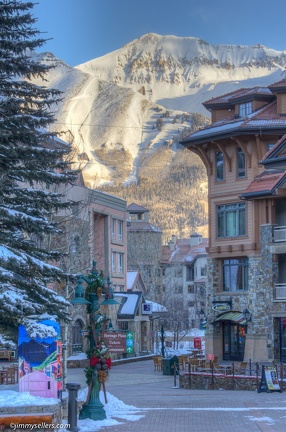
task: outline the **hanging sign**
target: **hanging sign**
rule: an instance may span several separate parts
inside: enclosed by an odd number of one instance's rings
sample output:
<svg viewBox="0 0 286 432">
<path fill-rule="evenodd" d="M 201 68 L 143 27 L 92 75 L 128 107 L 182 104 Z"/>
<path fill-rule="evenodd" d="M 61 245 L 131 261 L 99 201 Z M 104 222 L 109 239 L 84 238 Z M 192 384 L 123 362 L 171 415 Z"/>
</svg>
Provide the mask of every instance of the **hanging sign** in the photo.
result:
<svg viewBox="0 0 286 432">
<path fill-rule="evenodd" d="M 225 312 L 230 310 L 231 308 L 229 304 L 227 303 L 225 303 L 221 302 L 223 303 L 217 303 L 213 304 L 212 309 L 213 310 L 217 312 Z"/>
<path fill-rule="evenodd" d="M 275 391 L 282 392 L 278 381 L 276 367 L 274 366 L 266 366 L 262 365 L 262 372 L 261 381 L 259 386 L 257 390 L 258 393 L 263 392 L 273 392 Z"/>
</svg>

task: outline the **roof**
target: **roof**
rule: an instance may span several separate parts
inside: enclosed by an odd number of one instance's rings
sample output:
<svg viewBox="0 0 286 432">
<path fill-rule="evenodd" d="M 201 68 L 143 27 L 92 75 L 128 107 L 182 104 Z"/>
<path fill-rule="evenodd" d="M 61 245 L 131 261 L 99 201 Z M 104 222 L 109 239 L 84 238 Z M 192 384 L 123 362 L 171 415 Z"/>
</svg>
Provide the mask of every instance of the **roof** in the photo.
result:
<svg viewBox="0 0 286 432">
<path fill-rule="evenodd" d="M 245 199 L 273 195 L 275 195 L 278 188 L 284 184 L 286 180 L 286 171 L 278 170 L 271 170 L 263 172 L 254 179 L 240 197 Z"/>
<path fill-rule="evenodd" d="M 127 288 L 128 290 L 133 288 L 135 284 L 138 277 L 139 273 L 138 271 L 127 271 Z"/>
<path fill-rule="evenodd" d="M 142 231 L 147 232 L 147 231 L 151 232 L 155 232 L 159 233 L 163 232 L 161 230 L 150 223 L 145 221 L 134 221 L 130 220 L 128 224 L 127 229 L 128 233 L 130 231 Z"/>
<path fill-rule="evenodd" d="M 277 168 L 279 167 L 286 168 L 286 134 L 285 134 L 277 142 L 266 154 L 263 159 L 263 160 L 259 162 L 267 168 Z"/>
<path fill-rule="evenodd" d="M 185 145 L 202 144 L 209 141 L 210 135 L 213 139 L 218 138 L 225 138 L 233 136 L 245 135 L 251 133 L 261 133 L 261 131 L 270 131 L 279 134 L 284 133 L 286 126 L 286 116 L 282 114 L 277 114 L 277 104 L 274 93 L 280 90 L 286 92 L 286 78 L 267 87 L 256 87 L 248 89 L 243 88 L 235 91 L 209 100 L 202 104 L 208 109 L 223 107 L 225 108 L 234 106 L 235 104 L 244 100 L 251 100 L 252 98 L 265 100 L 266 104 L 245 117 L 238 117 L 233 111 L 224 118 L 202 129 L 183 139 L 181 143 Z"/>
<path fill-rule="evenodd" d="M 114 293 L 114 297 L 122 297 L 123 299 L 118 311 L 118 319 L 134 319 L 139 310 L 140 302 L 143 299 L 142 292 L 133 292 L 129 293 Z"/>
<path fill-rule="evenodd" d="M 133 271 L 127 271 L 127 290 L 136 291 L 143 291 L 145 294 L 147 291 L 147 289 L 141 274 L 139 271 L 135 270 Z"/>
<path fill-rule="evenodd" d="M 277 82 L 276 82 L 269 86 L 269 89 L 273 90 L 274 92 L 279 89 L 281 89 L 285 90 L 286 88 L 286 78 L 285 78 L 281 80 Z"/>
<path fill-rule="evenodd" d="M 253 88 L 245 88 L 239 89 L 233 92 L 216 97 L 206 101 L 202 104 L 208 109 L 211 109 L 217 107 L 222 107 L 225 105 L 235 105 L 239 100 L 243 100 L 247 98 L 249 100 L 256 98 L 257 99 L 261 99 L 270 100 L 274 98 L 272 93 L 269 88 L 265 87 L 255 87 Z"/>
<path fill-rule="evenodd" d="M 128 212 L 141 213 L 139 212 L 144 213 L 149 212 L 149 210 L 135 203 L 130 204 L 127 208 L 127 212 Z"/>
<path fill-rule="evenodd" d="M 190 263 L 194 261 L 201 256 L 207 256 L 206 248 L 208 247 L 208 238 L 202 238 L 202 242 L 199 244 L 191 247 L 190 239 L 177 239 L 175 243 L 175 249 L 171 250 L 169 246 L 167 245 L 162 246 L 161 264 L 181 264 Z"/>
</svg>

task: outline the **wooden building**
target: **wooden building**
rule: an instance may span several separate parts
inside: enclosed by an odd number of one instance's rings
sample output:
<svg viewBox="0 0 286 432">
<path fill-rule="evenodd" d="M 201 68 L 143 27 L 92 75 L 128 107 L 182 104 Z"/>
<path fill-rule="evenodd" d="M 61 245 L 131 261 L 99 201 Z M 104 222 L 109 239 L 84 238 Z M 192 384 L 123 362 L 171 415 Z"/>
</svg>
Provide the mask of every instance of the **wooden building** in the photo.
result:
<svg viewBox="0 0 286 432">
<path fill-rule="evenodd" d="M 211 113 L 212 125 L 196 132 L 182 142 L 185 147 L 198 155 L 203 161 L 206 168 L 208 179 L 209 234 L 208 262 L 206 353 L 212 353 L 221 360 L 286 361 L 286 273 L 285 269 L 286 253 L 286 183 L 284 151 L 286 127 L 286 78 L 268 87 L 258 87 L 240 90 L 208 100 L 203 104 Z"/>
</svg>

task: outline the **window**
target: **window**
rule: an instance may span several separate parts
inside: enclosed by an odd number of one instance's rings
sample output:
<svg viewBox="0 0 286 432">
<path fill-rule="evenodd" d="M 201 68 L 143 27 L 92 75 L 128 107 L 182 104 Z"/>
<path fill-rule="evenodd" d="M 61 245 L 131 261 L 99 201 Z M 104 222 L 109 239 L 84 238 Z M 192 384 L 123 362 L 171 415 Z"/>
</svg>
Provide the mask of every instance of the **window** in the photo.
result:
<svg viewBox="0 0 286 432">
<path fill-rule="evenodd" d="M 246 116 L 252 113 L 252 106 L 251 102 L 247 102 L 249 103 L 240 104 L 239 107 L 239 116 L 242 117 Z"/>
<path fill-rule="evenodd" d="M 118 221 L 118 240 L 123 240 L 123 223 L 122 221 Z"/>
<path fill-rule="evenodd" d="M 207 276 L 207 265 L 203 266 L 205 267 L 201 267 L 201 276 Z"/>
<path fill-rule="evenodd" d="M 234 204 L 221 205 L 217 206 L 217 237 L 222 238 L 227 237 L 231 237 L 242 236 L 246 234 L 246 203 L 232 203 Z"/>
<path fill-rule="evenodd" d="M 128 329 L 128 321 L 118 321 L 118 324 L 119 330 L 127 331 Z"/>
<path fill-rule="evenodd" d="M 123 273 L 123 255 L 122 253 L 118 253 L 118 271 L 119 273 Z"/>
<path fill-rule="evenodd" d="M 189 294 L 193 294 L 195 292 L 194 289 L 194 285 L 188 285 L 188 292 Z"/>
<path fill-rule="evenodd" d="M 216 152 L 216 181 L 223 181 L 224 179 L 224 157 L 222 152 Z"/>
<path fill-rule="evenodd" d="M 228 259 L 222 260 L 223 280 L 223 291 L 244 291 L 248 290 L 248 258 L 239 258 L 235 259 Z"/>
<path fill-rule="evenodd" d="M 116 253 L 114 252 L 112 252 L 112 272 L 115 272 L 116 270 Z"/>
<path fill-rule="evenodd" d="M 116 223 L 115 219 L 112 219 L 112 239 L 115 239 L 115 232 L 116 226 L 115 228 Z"/>
<path fill-rule="evenodd" d="M 189 281 L 193 281 L 194 279 L 194 268 L 193 266 L 191 267 L 186 267 L 186 280 Z"/>
<path fill-rule="evenodd" d="M 237 174 L 238 178 L 241 178 L 246 176 L 246 162 L 245 155 L 241 148 L 238 148 L 237 151 Z"/>
</svg>

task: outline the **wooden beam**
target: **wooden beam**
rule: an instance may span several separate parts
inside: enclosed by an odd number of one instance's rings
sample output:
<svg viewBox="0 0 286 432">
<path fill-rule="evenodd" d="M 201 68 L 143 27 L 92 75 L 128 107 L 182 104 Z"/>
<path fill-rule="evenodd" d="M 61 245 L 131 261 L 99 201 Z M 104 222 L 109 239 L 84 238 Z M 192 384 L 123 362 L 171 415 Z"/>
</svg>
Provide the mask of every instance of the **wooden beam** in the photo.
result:
<svg viewBox="0 0 286 432">
<path fill-rule="evenodd" d="M 192 151 L 199 156 L 202 160 L 206 168 L 207 172 L 208 175 L 212 175 L 213 171 L 213 165 L 206 151 L 201 147 L 193 147 L 191 151 Z"/>
<path fill-rule="evenodd" d="M 232 170 L 232 167 L 231 160 L 225 148 L 226 147 L 223 147 L 220 143 L 216 142 L 211 142 L 216 145 L 223 154 L 228 164 L 229 168 L 229 172 L 233 171 Z"/>
<path fill-rule="evenodd" d="M 235 141 L 243 151 L 246 157 L 247 162 L 248 166 L 248 168 L 251 168 L 251 153 L 248 152 L 247 148 L 247 144 L 243 142 L 239 139 L 235 138 L 230 138 Z"/>
</svg>

